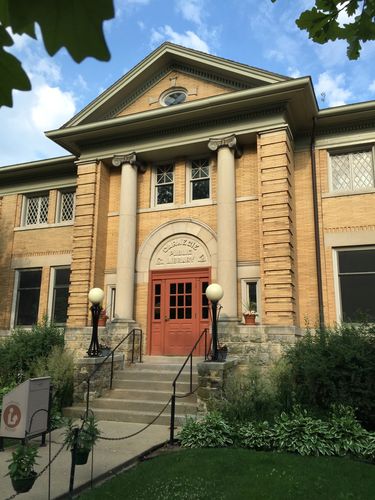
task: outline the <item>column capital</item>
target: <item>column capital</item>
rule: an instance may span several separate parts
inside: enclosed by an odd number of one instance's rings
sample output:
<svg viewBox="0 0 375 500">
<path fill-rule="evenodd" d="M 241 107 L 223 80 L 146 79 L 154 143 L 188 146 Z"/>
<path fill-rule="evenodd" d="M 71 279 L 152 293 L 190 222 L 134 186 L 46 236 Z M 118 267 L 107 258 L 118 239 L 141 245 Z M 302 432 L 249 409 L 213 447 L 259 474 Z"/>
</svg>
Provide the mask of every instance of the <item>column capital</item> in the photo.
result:
<svg viewBox="0 0 375 500">
<path fill-rule="evenodd" d="M 232 135 L 222 138 L 210 138 L 208 144 L 208 148 L 212 151 L 216 151 L 220 148 L 223 147 L 227 147 L 234 150 L 234 153 L 236 158 L 240 158 L 242 155 L 242 150 L 239 145 L 236 137 L 233 133 Z"/>
<path fill-rule="evenodd" d="M 144 163 L 137 160 L 137 156 L 135 152 L 127 154 L 118 154 L 113 156 L 112 161 L 112 165 L 116 167 L 121 167 L 124 163 L 128 163 L 132 166 L 134 166 L 138 169 L 140 173 L 144 173 L 146 171 L 146 167 Z"/>
</svg>

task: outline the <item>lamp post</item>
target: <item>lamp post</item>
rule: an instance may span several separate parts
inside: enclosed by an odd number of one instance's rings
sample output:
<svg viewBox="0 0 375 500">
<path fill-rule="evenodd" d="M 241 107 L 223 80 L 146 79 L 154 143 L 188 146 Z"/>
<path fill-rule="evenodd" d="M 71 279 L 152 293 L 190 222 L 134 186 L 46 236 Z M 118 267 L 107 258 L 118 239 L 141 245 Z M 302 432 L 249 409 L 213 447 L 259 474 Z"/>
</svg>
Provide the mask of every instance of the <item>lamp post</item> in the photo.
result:
<svg viewBox="0 0 375 500">
<path fill-rule="evenodd" d="M 93 288 L 89 291 L 88 298 L 92 304 L 91 308 L 92 318 L 92 335 L 90 344 L 89 348 L 87 352 L 88 356 L 95 357 L 99 355 L 98 327 L 98 323 L 101 310 L 102 310 L 101 303 L 104 297 L 104 293 L 102 289 L 98 288 Z"/>
<path fill-rule="evenodd" d="M 208 300 L 211 301 L 212 307 L 212 348 L 213 352 L 212 357 L 212 361 L 217 361 L 218 357 L 218 346 L 217 323 L 217 305 L 219 301 L 220 301 L 224 294 L 222 287 L 218 283 L 213 283 L 208 286 L 205 293 Z"/>
</svg>

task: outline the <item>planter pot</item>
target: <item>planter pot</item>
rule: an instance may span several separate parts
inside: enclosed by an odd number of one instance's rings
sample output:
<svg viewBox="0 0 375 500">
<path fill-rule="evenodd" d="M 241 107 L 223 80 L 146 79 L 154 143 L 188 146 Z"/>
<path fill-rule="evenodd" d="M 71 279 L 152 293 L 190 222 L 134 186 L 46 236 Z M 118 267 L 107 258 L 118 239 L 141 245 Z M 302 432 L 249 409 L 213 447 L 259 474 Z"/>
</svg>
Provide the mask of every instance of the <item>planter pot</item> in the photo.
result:
<svg viewBox="0 0 375 500">
<path fill-rule="evenodd" d="M 218 357 L 217 361 L 222 362 L 226 360 L 228 352 L 227 350 L 223 351 L 225 350 L 218 350 Z"/>
<path fill-rule="evenodd" d="M 246 325 L 255 325 L 255 323 L 256 315 L 252 314 L 244 314 L 244 320 Z"/>
<path fill-rule="evenodd" d="M 29 491 L 32 487 L 35 481 L 37 476 L 36 472 L 33 472 L 33 473 L 30 477 L 26 478 L 11 478 L 11 480 L 14 490 L 18 493 L 24 493 Z"/>
<path fill-rule="evenodd" d="M 105 311 L 102 310 L 100 314 L 98 322 L 98 326 L 106 326 L 106 324 L 108 317 L 105 312 Z"/>
<path fill-rule="evenodd" d="M 78 449 L 76 450 L 75 459 L 75 464 L 78 465 L 83 465 L 87 463 L 90 451 L 91 450 L 83 449 Z M 72 456 L 72 460 L 74 460 L 74 452 L 75 451 L 71 450 Z"/>
</svg>

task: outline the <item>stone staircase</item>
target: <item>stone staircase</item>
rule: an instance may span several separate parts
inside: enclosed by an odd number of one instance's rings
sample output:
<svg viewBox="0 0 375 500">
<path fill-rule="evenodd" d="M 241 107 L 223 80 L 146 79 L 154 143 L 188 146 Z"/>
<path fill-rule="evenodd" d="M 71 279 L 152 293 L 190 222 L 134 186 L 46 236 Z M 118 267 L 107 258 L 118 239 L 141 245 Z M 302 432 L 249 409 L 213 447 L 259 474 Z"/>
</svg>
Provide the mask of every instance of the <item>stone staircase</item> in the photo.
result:
<svg viewBox="0 0 375 500">
<path fill-rule="evenodd" d="M 90 407 L 98 420 L 105 420 L 138 423 L 150 423 L 162 409 L 170 398 L 172 393 L 172 382 L 177 374 L 186 358 L 180 357 L 145 356 L 142 364 L 127 365 L 123 370 L 115 372 L 112 390 L 108 390 L 102 397 L 94 399 L 90 402 Z M 176 425 L 182 423 L 187 415 L 194 415 L 197 411 L 197 404 L 196 395 L 192 394 L 182 399 L 176 398 Z M 178 380 L 177 387 L 177 395 L 188 393 L 190 389 L 190 372 L 188 363 Z M 85 404 L 81 403 L 64 410 L 64 415 L 70 417 L 80 417 L 85 409 Z M 169 425 L 170 421 L 170 404 L 155 423 L 161 425 Z M 193 358 L 193 391 L 197 385 L 197 371 L 196 364 L 202 358 Z"/>
</svg>

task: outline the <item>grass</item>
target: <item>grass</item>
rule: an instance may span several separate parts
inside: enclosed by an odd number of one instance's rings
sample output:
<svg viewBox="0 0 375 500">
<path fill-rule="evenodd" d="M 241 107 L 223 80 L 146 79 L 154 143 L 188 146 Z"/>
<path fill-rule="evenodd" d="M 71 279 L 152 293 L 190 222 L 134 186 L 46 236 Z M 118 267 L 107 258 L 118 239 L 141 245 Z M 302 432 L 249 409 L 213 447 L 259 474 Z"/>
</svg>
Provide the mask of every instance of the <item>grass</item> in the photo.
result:
<svg viewBox="0 0 375 500">
<path fill-rule="evenodd" d="M 325 457 L 305 457 L 283 453 L 259 452 L 241 449 L 209 449 L 183 450 L 162 454 L 146 461 L 110 480 L 95 489 L 83 494 L 78 498 L 91 500 L 119 499 L 129 494 L 132 500 L 159 500 L 185 499 L 214 500 L 231 499 L 304 500 L 369 500 L 375 498 L 375 466 L 345 458 Z"/>
</svg>

